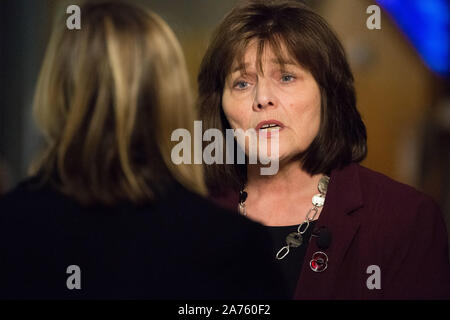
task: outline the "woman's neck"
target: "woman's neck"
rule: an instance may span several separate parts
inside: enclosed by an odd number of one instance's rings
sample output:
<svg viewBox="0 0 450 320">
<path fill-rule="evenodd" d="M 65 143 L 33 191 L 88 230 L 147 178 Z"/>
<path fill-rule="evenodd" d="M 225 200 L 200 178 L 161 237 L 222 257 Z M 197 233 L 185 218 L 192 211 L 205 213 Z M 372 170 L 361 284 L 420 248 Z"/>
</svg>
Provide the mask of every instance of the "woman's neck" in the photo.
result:
<svg viewBox="0 0 450 320">
<path fill-rule="evenodd" d="M 248 193 L 246 204 L 249 218 L 256 220 L 266 225 L 287 225 L 299 223 L 304 219 L 308 210 L 312 206 L 311 201 L 312 196 L 318 192 L 317 185 L 323 174 L 311 175 L 302 169 L 300 163 L 297 161 L 284 164 L 280 164 L 279 172 L 275 175 L 260 175 L 260 168 L 256 166 L 249 166 L 247 170 L 247 184 L 246 189 Z"/>
<path fill-rule="evenodd" d="M 313 192 L 317 192 L 317 186 L 322 174 L 317 174 L 312 176 L 301 168 L 301 164 L 297 161 L 281 165 L 276 175 L 261 175 L 259 166 L 249 165 L 247 172 L 247 187 L 251 187 L 254 192 L 258 194 L 276 193 L 280 195 L 294 193 L 298 196 L 309 195 Z"/>
</svg>

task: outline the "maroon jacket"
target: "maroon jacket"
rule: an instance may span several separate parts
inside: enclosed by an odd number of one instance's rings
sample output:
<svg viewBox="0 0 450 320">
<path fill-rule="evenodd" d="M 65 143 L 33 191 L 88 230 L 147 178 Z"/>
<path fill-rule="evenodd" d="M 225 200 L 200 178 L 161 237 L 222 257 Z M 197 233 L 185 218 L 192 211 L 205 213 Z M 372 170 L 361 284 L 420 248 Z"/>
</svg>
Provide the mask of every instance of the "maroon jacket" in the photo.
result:
<svg viewBox="0 0 450 320">
<path fill-rule="evenodd" d="M 294 297 L 294 299 L 450 299 L 450 266 L 448 254 L 447 233 L 441 212 L 435 202 L 428 196 L 407 185 L 394 181 L 386 176 L 354 163 L 341 169 L 332 171 L 325 203 L 315 229 L 324 226 L 331 232 L 332 238 L 330 245 L 326 250 L 320 250 L 313 237 L 307 250 Z M 327 267 L 322 273 L 314 272 L 310 267 L 310 260 L 316 251 L 324 251 L 328 257 Z M 367 282 L 369 277 L 373 276 L 373 270 L 367 270 L 372 264 L 379 267 L 381 288 L 368 289 Z M 233 197 L 233 207 L 237 208 L 237 198 Z"/>
</svg>

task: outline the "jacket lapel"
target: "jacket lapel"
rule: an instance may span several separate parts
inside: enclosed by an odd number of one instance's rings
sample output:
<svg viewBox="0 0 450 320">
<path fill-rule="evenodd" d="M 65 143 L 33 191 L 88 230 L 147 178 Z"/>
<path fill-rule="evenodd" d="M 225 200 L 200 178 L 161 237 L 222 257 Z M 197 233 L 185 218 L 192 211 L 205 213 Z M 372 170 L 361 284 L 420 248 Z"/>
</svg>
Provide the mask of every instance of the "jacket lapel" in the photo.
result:
<svg viewBox="0 0 450 320">
<path fill-rule="evenodd" d="M 333 288 L 336 280 L 337 273 L 347 251 L 360 225 L 359 216 L 355 210 L 363 206 L 360 182 L 358 172 L 359 164 L 353 163 L 339 170 L 333 170 L 330 175 L 330 180 L 324 206 L 316 224 L 316 228 L 324 226 L 330 230 L 332 238 L 329 248 L 321 250 L 316 246 L 316 241 L 312 237 L 305 256 L 296 290 L 294 295 L 294 299 L 328 299 L 331 297 Z M 328 257 L 327 268 L 322 272 L 314 272 L 310 267 L 310 261 L 313 255 L 316 251 L 323 251 Z"/>
</svg>

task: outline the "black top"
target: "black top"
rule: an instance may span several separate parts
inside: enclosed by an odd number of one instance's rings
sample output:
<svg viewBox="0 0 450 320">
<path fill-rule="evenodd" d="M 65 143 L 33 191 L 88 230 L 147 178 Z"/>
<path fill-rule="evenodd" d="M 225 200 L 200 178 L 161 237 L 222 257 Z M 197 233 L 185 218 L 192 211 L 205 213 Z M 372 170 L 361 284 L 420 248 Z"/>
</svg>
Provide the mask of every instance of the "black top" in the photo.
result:
<svg viewBox="0 0 450 320">
<path fill-rule="evenodd" d="M 0 299 L 22 298 L 35 299 L 249 299 L 287 298 L 279 281 L 281 275 L 273 261 L 270 238 L 262 226 L 243 217 L 216 207 L 203 198 L 188 191 L 178 185 L 174 185 L 167 196 L 154 203 L 139 207 L 131 204 L 125 204 L 115 207 L 83 207 L 73 200 L 48 186 L 37 188 L 33 180 L 28 180 L 0 199 Z M 78 266 L 81 271 L 81 289 L 68 290 L 66 282 L 76 271 L 66 269 L 72 265 Z"/>
<path fill-rule="evenodd" d="M 298 225 L 290 226 L 266 226 L 266 228 L 272 237 L 273 243 L 276 249 L 273 254 L 273 258 L 281 268 L 284 280 L 288 291 L 291 297 L 293 297 L 301 271 L 303 263 L 309 263 L 309 259 L 305 256 L 309 241 L 316 222 L 316 220 L 309 222 L 309 226 L 305 233 L 302 235 L 303 241 L 302 245 L 296 248 L 290 248 L 288 254 L 283 259 L 279 260 L 275 257 L 277 253 L 282 247 L 286 246 L 286 237 L 293 232 L 297 232 Z"/>
</svg>

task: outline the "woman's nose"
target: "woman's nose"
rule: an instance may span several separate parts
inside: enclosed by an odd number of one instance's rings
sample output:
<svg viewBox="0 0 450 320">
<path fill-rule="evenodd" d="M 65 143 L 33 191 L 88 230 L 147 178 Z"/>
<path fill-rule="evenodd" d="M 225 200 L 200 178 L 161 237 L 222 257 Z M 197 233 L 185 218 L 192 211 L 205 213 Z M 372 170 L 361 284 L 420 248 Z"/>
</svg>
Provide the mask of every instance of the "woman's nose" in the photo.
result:
<svg viewBox="0 0 450 320">
<path fill-rule="evenodd" d="M 255 100 L 254 98 L 253 109 L 256 111 L 261 111 L 269 107 L 275 107 L 276 105 L 276 100 L 271 88 L 269 84 L 263 81 L 259 81 L 256 87 Z"/>
</svg>

